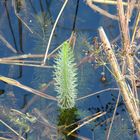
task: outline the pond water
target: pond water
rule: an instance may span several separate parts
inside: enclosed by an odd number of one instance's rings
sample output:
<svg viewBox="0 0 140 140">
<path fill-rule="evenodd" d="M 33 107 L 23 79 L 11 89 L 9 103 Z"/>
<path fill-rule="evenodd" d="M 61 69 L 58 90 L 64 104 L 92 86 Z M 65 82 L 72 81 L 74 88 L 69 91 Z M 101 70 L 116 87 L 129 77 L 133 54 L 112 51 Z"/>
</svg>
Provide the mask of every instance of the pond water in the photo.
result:
<svg viewBox="0 0 140 140">
<path fill-rule="evenodd" d="M 74 50 L 75 56 L 75 60 L 78 66 L 78 99 L 74 108 L 65 110 L 60 109 L 56 101 L 49 100 L 38 96 L 27 90 L 27 87 L 41 91 L 52 96 L 56 97 L 57 93 L 54 87 L 53 74 L 54 70 L 53 67 L 44 67 L 40 65 L 43 59 L 50 35 L 55 21 L 65 0 L 0 0 L 0 57 L 18 57 L 14 59 L 9 59 L 12 61 L 0 61 L 0 75 L 14 79 L 21 83 L 20 88 L 16 85 L 10 85 L 6 82 L 0 82 L 0 89 L 1 93 L 0 98 L 0 108 L 1 112 L 0 117 L 1 121 L 0 126 L 0 137 L 5 137 L 14 140 L 24 139 L 29 140 L 51 140 L 60 139 L 76 140 L 80 139 L 85 140 L 106 140 L 108 131 L 119 93 L 117 85 L 107 66 L 97 64 L 95 59 L 85 59 L 90 50 L 94 49 L 98 35 L 98 29 L 101 25 L 105 29 L 110 41 L 111 41 L 119 35 L 119 27 L 118 22 L 101 15 L 89 8 L 83 0 L 70 0 L 63 12 L 56 27 L 49 51 L 50 53 L 66 40 L 71 37 L 72 32 L 76 32 L 76 40 Z M 121 96 L 120 96 L 118 105 L 110 136 L 110 140 L 133 140 L 138 138 L 132 125 Z M 117 12 L 115 6 L 111 6 L 96 4 L 98 5 L 114 14 Z M 54 57 L 48 58 L 46 64 L 50 66 L 54 66 Z M 2 37 L 15 49 L 8 48 Z M 84 123 L 85 124 L 68 136 L 71 131 Z M 100 117 L 94 120 L 91 119 L 98 114 L 105 113 Z M 103 58 L 105 62 L 106 60 L 102 51 L 101 51 L 98 57 Z M 97 92 L 101 92 L 88 97 L 80 98 Z M 10 128 L 6 127 L 3 122 L 5 122 Z M 19 134 L 17 134 L 10 129 L 12 128 Z M 87 117 L 90 118 L 86 120 L 82 120 Z M 27 86 L 24 89 L 22 85 Z M 132 18 L 135 18 L 135 13 Z"/>
</svg>

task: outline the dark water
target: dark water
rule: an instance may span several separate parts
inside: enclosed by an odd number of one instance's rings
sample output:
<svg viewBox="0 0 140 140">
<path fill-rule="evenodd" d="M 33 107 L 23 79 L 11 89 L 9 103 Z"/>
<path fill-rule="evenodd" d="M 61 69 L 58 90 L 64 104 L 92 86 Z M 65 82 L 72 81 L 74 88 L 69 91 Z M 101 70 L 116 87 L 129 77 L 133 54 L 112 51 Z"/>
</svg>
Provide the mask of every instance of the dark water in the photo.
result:
<svg viewBox="0 0 140 140">
<path fill-rule="evenodd" d="M 0 105 L 3 112 L 0 116 L 2 120 L 6 122 L 26 139 L 31 140 L 70 139 L 80 139 L 101 140 L 105 140 L 110 123 L 109 119 L 112 117 L 118 95 L 118 90 L 111 90 L 114 88 L 118 88 L 111 74 L 105 66 L 96 67 L 96 63 L 89 61 L 78 67 L 78 98 L 101 90 L 112 89 L 91 97 L 80 100 L 76 102 L 76 107 L 70 110 L 60 110 L 56 102 L 44 99 L 33 94 L 25 90 L 0 82 L 0 88 L 2 93 L 0 97 Z M 18 53 L 14 53 L 1 42 L 0 53 L 0 57 L 17 56 L 24 54 L 44 54 L 53 25 L 63 3 L 63 0 L 28 0 L 22 1 L 14 8 L 14 4 L 15 0 L 0 0 L 0 33 L 15 49 Z M 111 41 L 119 35 L 119 27 L 117 21 L 113 21 L 93 11 L 81 0 L 69 0 L 69 1 L 58 23 L 51 45 L 49 52 L 50 52 L 57 47 L 71 36 L 72 31 L 75 31 L 77 35 L 75 51 L 75 56 L 77 64 L 85 56 L 85 52 L 89 50 L 85 44 L 84 45 L 85 40 L 92 43 L 94 37 L 98 36 L 97 30 L 99 26 L 103 26 L 108 36 Z M 6 76 L 17 80 L 23 84 L 41 91 L 53 78 L 53 69 L 25 66 L 10 65 L 0 64 L 0 75 Z M 130 140 L 137 139 L 131 124 L 131 122 L 125 108 L 122 98 L 120 97 L 119 103 L 110 136 L 110 140 Z M 59 128 L 63 128 L 62 126 L 71 124 L 84 118 L 85 117 L 90 116 L 100 111 L 107 113 L 95 121 L 93 121 L 77 130 L 74 135 L 66 136 L 69 132 L 77 126 L 77 124 L 61 132 L 58 131 Z M 10 138 L 14 140 L 18 139 L 17 135 L 12 132 L 1 123 L 0 126 L 0 136 Z M 10 108 L 18 110 L 24 113 L 29 113 L 36 118 L 36 122 L 32 122 L 31 119 L 27 120 L 27 115 L 25 118 L 17 113 L 10 114 Z M 56 96 L 57 93 L 54 91 L 54 87 L 50 82 L 50 87 L 43 91 L 50 95 Z M 101 7 L 113 13 L 117 12 L 114 7 L 108 7 L 106 4 Z M 15 14 L 15 9 L 19 17 L 26 23 L 24 24 L 19 20 Z M 53 59 L 49 59 L 48 63 L 51 67 L 54 64 Z M 33 59 L 26 59 L 29 60 L 43 61 L 43 58 Z M 105 73 L 105 81 L 102 79 L 104 75 L 101 74 Z M 78 7 L 77 12 L 77 16 L 76 13 L 76 7 Z M 20 117 L 19 121 L 15 119 Z M 29 26 L 30 30 L 25 26 Z"/>
</svg>

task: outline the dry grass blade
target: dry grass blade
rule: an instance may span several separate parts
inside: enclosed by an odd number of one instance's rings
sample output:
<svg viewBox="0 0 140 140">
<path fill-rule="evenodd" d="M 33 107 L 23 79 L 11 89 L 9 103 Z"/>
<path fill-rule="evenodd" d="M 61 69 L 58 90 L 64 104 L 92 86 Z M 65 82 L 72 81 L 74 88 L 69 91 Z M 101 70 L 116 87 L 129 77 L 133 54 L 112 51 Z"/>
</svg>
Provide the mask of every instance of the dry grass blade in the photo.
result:
<svg viewBox="0 0 140 140">
<path fill-rule="evenodd" d="M 138 115 L 139 113 L 136 107 L 131 98 L 132 97 L 131 94 L 132 94 L 128 87 L 124 78 L 120 70 L 120 68 L 118 64 L 118 62 L 115 55 L 113 51 L 106 35 L 102 27 L 100 27 L 99 30 L 99 34 L 101 39 L 103 43 L 103 47 L 106 54 L 109 62 L 111 66 L 113 73 L 115 77 L 116 81 L 118 84 L 120 88 L 122 96 L 128 112 L 130 116 L 133 121 L 136 128 L 139 134 L 140 134 L 140 128 L 139 115 Z"/>
<path fill-rule="evenodd" d="M 64 127 L 66 128 L 63 129 L 66 129 L 70 127 L 76 125 L 74 124 L 78 124 L 90 119 L 91 118 L 92 118 L 96 116 L 101 114 L 102 112 L 100 110 L 100 112 L 93 114 L 82 119 L 71 124 Z"/>
<path fill-rule="evenodd" d="M 106 114 L 106 112 L 104 112 L 88 120 L 83 122 L 83 123 L 79 125 L 74 129 L 67 134 L 68 136 L 72 134 L 74 132 L 80 128 L 85 125 L 98 118 Z"/>
<path fill-rule="evenodd" d="M 34 95 L 34 97 L 26 104 L 22 110 L 22 112 L 26 112 L 31 105 L 38 99 L 38 96 Z M 47 85 L 41 89 L 41 92 L 44 92 L 46 89 L 47 91 L 47 89 L 50 85 L 54 84 L 54 81 L 52 80 L 50 81 L 49 81 Z"/>
<path fill-rule="evenodd" d="M 94 93 L 89 94 L 85 96 L 81 97 L 78 98 L 77 101 L 82 100 L 89 97 L 99 94 L 104 92 L 111 91 L 118 91 L 120 89 L 116 88 L 108 88 Z"/>
<path fill-rule="evenodd" d="M 112 5 L 117 5 L 117 1 L 115 0 L 92 0 L 92 2 L 100 3 Z M 127 2 L 123 2 L 123 5 L 126 6 L 128 5 Z"/>
<path fill-rule="evenodd" d="M 7 48 L 9 48 L 12 52 L 17 53 L 16 49 L 14 49 L 12 45 L 0 34 L 0 40 L 5 44 Z"/>
<path fill-rule="evenodd" d="M 8 59 L 10 60 L 6 60 L 2 59 L 4 60 L 0 60 L 3 64 L 4 62 L 7 63 L 17 63 L 30 64 L 40 64 L 41 61 L 27 60 L 20 60 L 16 59 L 18 60 L 14 59 L 12 60 Z"/>
<path fill-rule="evenodd" d="M 6 64 L 11 65 L 24 66 L 33 67 L 46 68 L 53 68 L 53 66 L 41 65 L 41 63 L 39 64 L 30 64 L 26 63 L 28 64 L 24 63 L 20 63 L 16 62 L 18 63 L 9 62 L 3 61 L 5 62 L 0 61 L 0 64 Z"/>
<path fill-rule="evenodd" d="M 134 40 L 136 33 L 139 21 L 140 21 L 140 12 L 139 10 L 136 20 L 133 31 L 131 42 L 131 45 L 134 41 Z"/>
<path fill-rule="evenodd" d="M 42 58 L 45 56 L 42 54 L 25 54 L 23 55 L 19 55 L 15 56 L 7 57 L 0 58 L 0 64 L 8 64 L 12 65 L 25 66 L 33 67 L 46 68 L 53 68 L 53 66 L 41 65 L 42 63 L 41 61 L 29 60 L 20 60 L 20 59 L 35 58 Z M 49 53 L 49 57 L 54 57 L 51 53 L 51 56 Z"/>
<path fill-rule="evenodd" d="M 16 0 L 12 0 L 12 2 L 15 14 L 17 17 L 26 28 L 32 33 L 33 33 L 32 29 L 24 22 L 17 12 L 16 7 Z"/>
<path fill-rule="evenodd" d="M 125 22 L 126 24 L 125 19 L 124 10 L 122 2 L 122 0 L 117 0 L 118 13 L 119 17 L 120 27 L 122 29 L 120 29 L 122 32 L 122 39 L 125 38 L 126 39 L 127 35 L 126 31 L 126 27 Z M 124 43 L 129 42 L 127 40 L 124 40 Z M 126 34 L 126 38 L 125 36 Z M 124 44 L 124 46 L 125 46 L 125 45 Z"/>
<path fill-rule="evenodd" d="M 29 87 L 24 85 L 17 81 L 11 78 L 6 77 L 2 76 L 0 76 L 0 80 L 1 80 L 11 85 L 21 88 L 34 94 L 47 99 L 56 101 L 58 100 L 54 97 L 50 95 L 48 95 L 44 93 Z"/>
<path fill-rule="evenodd" d="M 51 33 L 50 37 L 49 38 L 48 44 L 46 50 L 43 62 L 42 64 L 45 65 L 47 57 L 48 57 L 48 53 L 50 46 L 53 35 L 56 28 L 56 26 L 64 10 L 64 9 L 66 6 L 68 2 L 68 0 L 65 0 L 65 1 L 57 17 L 52 30 Z"/>
<path fill-rule="evenodd" d="M 80 140 L 90 140 L 90 139 L 85 137 L 78 134 L 79 135 L 75 134 L 71 134 L 71 136 L 72 136 L 79 139 Z M 69 132 L 65 130 L 66 131 L 62 131 L 67 134 L 69 133 Z"/>
<path fill-rule="evenodd" d="M 132 11 L 133 8 L 131 9 L 132 6 L 129 5 L 131 4 L 130 2 L 128 6 L 127 7 L 127 11 L 126 15 L 128 16 L 125 16 L 124 8 L 122 2 L 122 0 L 117 0 L 118 13 L 119 17 L 120 26 L 122 35 L 123 49 L 125 55 L 124 59 L 127 59 L 125 60 L 127 61 L 123 60 L 125 61 L 122 63 L 126 63 L 128 67 L 129 71 L 130 79 L 132 86 L 132 90 L 135 97 L 136 98 L 138 99 L 137 89 L 136 86 L 135 77 L 134 62 L 133 56 L 131 55 L 132 51 L 132 48 L 130 44 L 129 26 L 129 21 L 131 14 L 128 12 Z M 136 110 L 138 110 L 137 107 Z M 138 111 L 137 112 L 138 114 Z"/>
<path fill-rule="evenodd" d="M 16 131 L 3 121 L 0 119 L 0 122 L 13 132 L 15 134 L 18 136 L 19 136 L 20 139 L 25 140 L 26 140 L 24 137 L 20 136 L 20 134 L 16 132 Z"/>
<path fill-rule="evenodd" d="M 12 140 L 12 139 L 1 137 L 0 136 L 0 140 Z"/>
<path fill-rule="evenodd" d="M 92 0 L 86 0 L 87 5 L 92 9 L 95 11 L 96 11 L 105 16 L 114 20 L 118 20 L 118 17 L 114 15 L 111 14 L 105 10 L 102 9 L 92 3 Z"/>
<path fill-rule="evenodd" d="M 132 0 L 128 1 L 127 9 L 126 18 L 126 20 L 127 25 L 130 21 L 130 17 L 131 18 L 134 7 L 135 6 L 136 0 Z M 123 2 L 122 3 L 123 5 Z"/>
<path fill-rule="evenodd" d="M 117 109 L 120 97 L 121 93 L 120 95 L 120 92 L 119 92 L 117 100 L 113 114 L 111 121 L 110 127 L 109 128 L 107 136 L 107 140 L 109 140 L 109 138 L 111 131 L 114 119 L 115 119 L 115 116 Z"/>
<path fill-rule="evenodd" d="M 22 55 L 12 56 L 0 58 L 0 61 L 6 60 L 10 60 L 19 59 L 17 60 L 21 59 L 32 58 L 43 58 L 45 56 L 42 54 L 26 54 Z"/>
</svg>

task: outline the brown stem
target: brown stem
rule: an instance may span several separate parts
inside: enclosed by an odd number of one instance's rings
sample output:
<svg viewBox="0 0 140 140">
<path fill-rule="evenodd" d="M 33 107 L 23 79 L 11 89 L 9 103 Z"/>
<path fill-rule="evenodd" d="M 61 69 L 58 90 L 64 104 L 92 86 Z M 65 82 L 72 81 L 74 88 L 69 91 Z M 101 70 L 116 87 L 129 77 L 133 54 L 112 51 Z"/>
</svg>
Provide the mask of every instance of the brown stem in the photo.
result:
<svg viewBox="0 0 140 140">
<path fill-rule="evenodd" d="M 118 15 L 119 17 L 120 29 L 122 34 L 122 38 L 124 53 L 124 64 L 126 59 L 126 64 L 128 67 L 130 77 L 132 88 L 133 93 L 136 98 L 138 99 L 137 92 L 136 84 L 135 79 L 134 61 L 132 54 L 132 49 L 130 43 L 129 27 L 129 22 L 131 15 L 133 7 L 129 5 L 133 3 L 134 2 L 129 2 L 127 8 L 127 12 L 125 17 L 125 14 L 122 0 L 117 0 Z M 123 71 L 125 71 L 124 69 Z"/>
<path fill-rule="evenodd" d="M 114 15 L 111 14 L 105 10 L 102 9 L 92 3 L 92 0 L 86 0 L 87 5 L 92 9 L 97 12 L 98 12 L 103 15 L 114 20 L 118 20 L 118 17 Z"/>
<path fill-rule="evenodd" d="M 140 122 L 138 113 L 136 109 L 134 108 L 136 108 L 134 102 L 132 98 L 133 97 L 131 92 L 125 80 L 118 64 L 118 62 L 115 55 L 113 51 L 106 35 L 103 28 L 101 26 L 99 29 L 99 33 L 101 40 L 103 43 L 103 48 L 107 56 L 109 62 L 111 66 L 113 74 L 116 80 L 116 81 L 120 88 L 123 99 L 129 114 L 139 134 L 140 134 Z"/>
</svg>

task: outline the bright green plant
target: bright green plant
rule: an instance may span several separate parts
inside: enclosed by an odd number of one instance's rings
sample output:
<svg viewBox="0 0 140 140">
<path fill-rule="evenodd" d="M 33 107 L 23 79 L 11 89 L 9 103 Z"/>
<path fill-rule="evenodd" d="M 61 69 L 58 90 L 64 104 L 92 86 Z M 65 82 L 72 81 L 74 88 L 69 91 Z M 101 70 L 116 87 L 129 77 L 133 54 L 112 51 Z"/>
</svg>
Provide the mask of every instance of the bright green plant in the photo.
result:
<svg viewBox="0 0 140 140">
<path fill-rule="evenodd" d="M 73 108 L 75 105 L 75 100 L 77 96 L 77 72 L 76 63 L 74 61 L 74 55 L 73 51 L 70 46 L 68 42 L 64 42 L 55 60 L 55 64 L 54 69 L 55 67 L 54 76 L 55 84 L 55 88 L 58 94 L 57 96 L 58 100 L 58 103 L 60 107 L 64 109 Z"/>
</svg>

